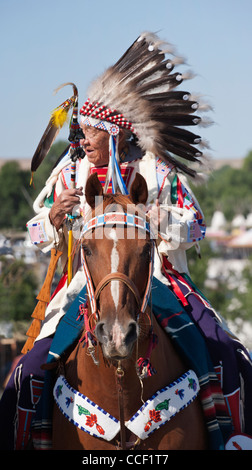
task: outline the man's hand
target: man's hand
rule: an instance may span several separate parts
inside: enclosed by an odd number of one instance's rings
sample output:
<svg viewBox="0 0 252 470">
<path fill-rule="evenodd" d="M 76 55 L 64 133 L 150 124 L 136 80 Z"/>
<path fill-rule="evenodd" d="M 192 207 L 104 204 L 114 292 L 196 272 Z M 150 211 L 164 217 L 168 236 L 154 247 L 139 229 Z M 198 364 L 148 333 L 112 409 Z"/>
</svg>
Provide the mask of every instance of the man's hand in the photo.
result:
<svg viewBox="0 0 252 470">
<path fill-rule="evenodd" d="M 77 189 L 69 189 L 63 190 L 61 194 L 57 198 L 54 203 L 50 211 L 49 216 L 51 222 L 55 227 L 58 231 L 61 226 L 63 222 L 65 215 L 71 213 L 74 207 L 80 203 L 80 196 L 84 194 L 81 187 Z"/>
<path fill-rule="evenodd" d="M 156 230 L 160 231 L 161 227 L 164 223 L 168 224 L 168 214 L 166 210 L 163 210 L 159 203 L 158 199 L 157 198 L 155 202 L 156 203 L 151 206 L 147 207 L 147 216 L 149 217 L 152 228 L 155 227 Z"/>
</svg>

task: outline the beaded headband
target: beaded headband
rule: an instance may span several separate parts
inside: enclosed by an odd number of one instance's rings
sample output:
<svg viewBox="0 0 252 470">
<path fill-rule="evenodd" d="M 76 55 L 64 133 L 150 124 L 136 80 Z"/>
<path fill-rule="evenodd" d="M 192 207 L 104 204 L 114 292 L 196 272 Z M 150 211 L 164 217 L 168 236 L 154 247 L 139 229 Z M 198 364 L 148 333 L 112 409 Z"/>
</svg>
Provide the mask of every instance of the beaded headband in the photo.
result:
<svg viewBox="0 0 252 470">
<path fill-rule="evenodd" d="M 81 123 L 84 125 L 90 126 L 96 128 L 106 131 L 111 135 L 113 135 L 115 136 L 119 134 L 119 128 L 117 125 L 109 123 L 105 121 L 97 119 L 98 118 L 88 117 L 81 115 L 80 122 Z"/>
<path fill-rule="evenodd" d="M 84 104 L 80 110 L 80 114 L 97 120 L 103 123 L 111 122 L 117 126 L 125 128 L 130 130 L 133 132 L 135 131 L 131 122 L 127 121 L 123 114 L 118 113 L 115 109 L 108 108 L 107 109 L 105 105 L 101 105 L 98 101 L 91 102 L 89 98 Z M 95 128 L 99 126 L 94 125 Z"/>
</svg>

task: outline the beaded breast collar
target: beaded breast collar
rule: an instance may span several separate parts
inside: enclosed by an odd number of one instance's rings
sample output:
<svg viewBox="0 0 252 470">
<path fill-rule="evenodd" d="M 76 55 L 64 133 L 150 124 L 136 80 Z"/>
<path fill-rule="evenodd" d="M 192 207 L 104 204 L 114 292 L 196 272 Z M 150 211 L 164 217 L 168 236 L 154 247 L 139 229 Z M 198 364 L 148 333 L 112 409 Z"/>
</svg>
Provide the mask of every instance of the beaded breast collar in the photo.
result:
<svg viewBox="0 0 252 470">
<path fill-rule="evenodd" d="M 156 430 L 165 424 L 180 411 L 185 408 L 197 397 L 199 390 L 199 384 L 198 379 L 194 371 L 189 370 L 169 385 L 156 392 L 151 398 L 146 401 L 130 420 L 125 423 L 125 426 L 138 437 L 142 440 L 146 439 Z M 54 398 L 57 405 L 65 417 L 72 423 L 80 429 L 93 436 L 110 441 L 117 435 L 120 430 L 120 422 L 114 417 L 92 401 L 87 397 L 74 389 L 70 386 L 64 376 L 60 375 L 57 380 L 53 392 Z"/>
</svg>

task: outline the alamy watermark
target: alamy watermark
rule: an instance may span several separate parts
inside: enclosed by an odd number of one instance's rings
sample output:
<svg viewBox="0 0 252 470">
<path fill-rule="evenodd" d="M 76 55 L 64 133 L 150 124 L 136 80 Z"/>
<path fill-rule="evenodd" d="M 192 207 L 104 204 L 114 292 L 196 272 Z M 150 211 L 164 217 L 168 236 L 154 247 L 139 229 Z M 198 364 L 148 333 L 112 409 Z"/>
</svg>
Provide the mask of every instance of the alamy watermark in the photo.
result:
<svg viewBox="0 0 252 470">
<path fill-rule="evenodd" d="M 117 203 L 109 204 L 103 208 L 103 200 L 102 196 L 97 196 L 95 200 L 95 207 L 94 211 L 89 210 L 84 217 L 79 216 L 74 219 L 73 230 L 73 235 L 75 239 L 79 239 L 84 236 L 87 239 L 98 239 L 109 238 L 112 226 L 116 233 L 117 239 L 143 239 L 147 238 L 156 239 L 162 238 L 170 244 L 170 249 L 174 250 L 178 248 L 180 243 L 180 232 L 179 213 L 180 209 L 175 206 L 161 205 L 154 205 L 147 207 L 141 204 L 135 205 L 129 203 L 126 208 Z M 78 215 L 80 206 L 76 206 L 73 211 L 73 215 Z M 127 215 L 128 219 L 130 223 L 123 222 L 123 216 Z M 105 217 L 106 223 L 101 222 L 103 214 Z"/>
</svg>

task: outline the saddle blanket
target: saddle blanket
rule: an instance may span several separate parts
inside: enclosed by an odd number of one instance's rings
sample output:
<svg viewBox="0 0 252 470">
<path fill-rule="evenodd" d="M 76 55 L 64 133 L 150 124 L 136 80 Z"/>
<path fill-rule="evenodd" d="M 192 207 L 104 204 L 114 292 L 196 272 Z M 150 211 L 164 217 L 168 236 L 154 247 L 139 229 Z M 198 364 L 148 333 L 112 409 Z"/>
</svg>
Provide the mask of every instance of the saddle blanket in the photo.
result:
<svg viewBox="0 0 252 470">
<path fill-rule="evenodd" d="M 146 439 L 152 433 L 166 423 L 180 411 L 189 405 L 197 397 L 199 390 L 199 384 L 198 379 L 194 371 L 190 370 L 176 380 L 164 388 L 158 391 L 148 400 L 143 405 L 125 425 L 131 431 L 142 440 Z M 87 397 L 74 389 L 70 386 L 63 375 L 60 375 L 55 384 L 53 393 L 56 404 L 67 419 L 80 429 L 94 436 L 110 441 L 117 435 L 120 430 L 120 422 L 114 417 L 92 401 Z"/>
</svg>

